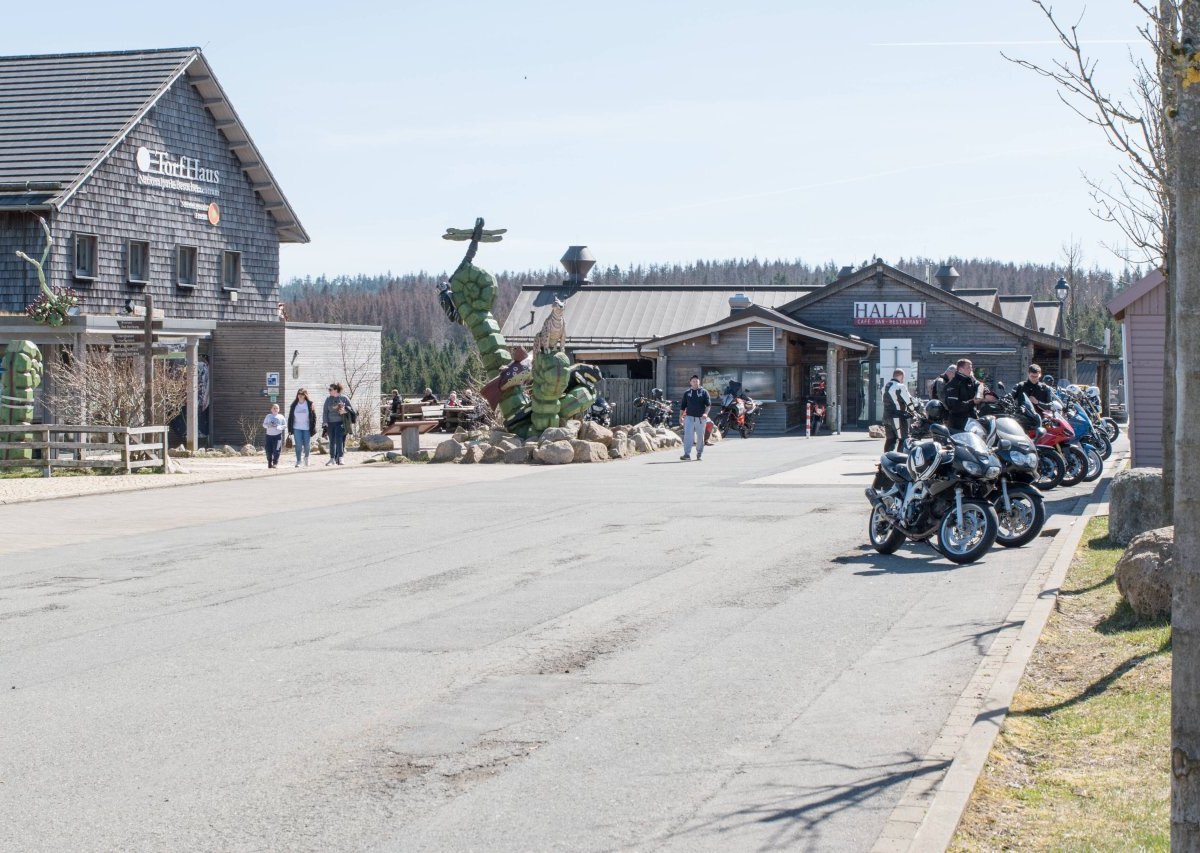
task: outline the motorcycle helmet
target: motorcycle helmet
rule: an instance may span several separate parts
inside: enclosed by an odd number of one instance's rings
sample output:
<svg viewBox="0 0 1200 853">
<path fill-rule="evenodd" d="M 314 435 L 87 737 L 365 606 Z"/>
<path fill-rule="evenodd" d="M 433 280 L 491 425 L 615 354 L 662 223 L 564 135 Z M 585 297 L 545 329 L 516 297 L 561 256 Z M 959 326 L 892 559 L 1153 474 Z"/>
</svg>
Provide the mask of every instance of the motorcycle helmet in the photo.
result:
<svg viewBox="0 0 1200 853">
<path fill-rule="evenodd" d="M 948 413 L 946 407 L 938 400 L 930 400 L 925 403 L 924 411 L 926 419 L 931 422 L 940 423 L 944 420 Z"/>
<path fill-rule="evenodd" d="M 664 391 L 660 388 L 653 388 L 651 391 L 651 395 L 653 399 L 660 401 L 664 399 Z"/>
</svg>

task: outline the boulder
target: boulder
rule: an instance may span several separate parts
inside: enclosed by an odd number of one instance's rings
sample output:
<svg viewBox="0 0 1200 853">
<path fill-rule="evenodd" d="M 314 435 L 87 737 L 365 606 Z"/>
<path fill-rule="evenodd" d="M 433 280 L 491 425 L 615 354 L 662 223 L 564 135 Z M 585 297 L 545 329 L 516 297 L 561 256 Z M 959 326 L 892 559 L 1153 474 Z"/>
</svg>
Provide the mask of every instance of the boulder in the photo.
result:
<svg viewBox="0 0 1200 853">
<path fill-rule="evenodd" d="M 614 432 L 608 428 L 595 422 L 587 421 L 581 427 L 579 434 L 579 439 L 588 441 L 601 443 L 607 447 L 611 446 L 614 439 Z"/>
<path fill-rule="evenodd" d="M 431 461 L 437 463 L 454 462 L 461 458 L 465 449 L 465 445 L 461 442 L 452 438 L 438 444 L 433 457 Z"/>
<path fill-rule="evenodd" d="M 569 440 L 557 440 L 540 445 L 535 452 L 535 457 L 541 464 L 566 464 L 573 461 L 575 452 Z"/>
<path fill-rule="evenodd" d="M 573 462 L 584 463 L 607 461 L 609 457 L 607 448 L 603 443 L 576 439 L 570 442 L 574 452 Z"/>
<path fill-rule="evenodd" d="M 532 460 L 535 447 L 522 446 L 505 452 L 503 461 L 507 464 L 527 464 Z"/>
<path fill-rule="evenodd" d="M 656 448 L 650 437 L 645 432 L 635 432 L 631 439 L 634 449 L 639 453 L 646 453 L 653 452 Z"/>
<path fill-rule="evenodd" d="M 876 439 L 882 439 L 886 437 L 886 433 L 883 426 L 879 424 L 871 424 L 868 429 L 868 437 Z"/>
<path fill-rule="evenodd" d="M 1162 471 L 1158 468 L 1135 468 L 1118 473 L 1112 483 L 1110 497 L 1109 537 L 1120 545 L 1127 545 L 1140 533 L 1170 525 L 1173 520 L 1163 506 L 1162 483 Z"/>
<path fill-rule="evenodd" d="M 501 446 L 494 445 L 487 448 L 484 453 L 483 457 L 481 461 L 486 464 L 503 463 L 508 449 Z"/>
<path fill-rule="evenodd" d="M 470 444 L 465 446 L 463 453 L 460 459 L 458 460 L 460 464 L 476 464 L 481 462 L 487 450 L 491 449 L 489 444 Z"/>
<path fill-rule="evenodd" d="M 379 434 L 372 434 L 361 437 L 360 444 L 361 449 L 370 452 L 378 452 L 394 450 L 395 446 L 393 440 L 390 436 Z"/>
<path fill-rule="evenodd" d="M 563 441 L 569 441 L 576 437 L 577 433 L 572 431 L 566 427 L 553 427 L 545 429 L 540 437 L 540 443 Z"/>
<path fill-rule="evenodd" d="M 1169 616 L 1171 609 L 1174 542 L 1174 527 L 1163 527 L 1142 533 L 1134 537 L 1115 568 L 1115 579 L 1118 590 L 1138 615 L 1144 618 L 1155 618 Z"/>
</svg>

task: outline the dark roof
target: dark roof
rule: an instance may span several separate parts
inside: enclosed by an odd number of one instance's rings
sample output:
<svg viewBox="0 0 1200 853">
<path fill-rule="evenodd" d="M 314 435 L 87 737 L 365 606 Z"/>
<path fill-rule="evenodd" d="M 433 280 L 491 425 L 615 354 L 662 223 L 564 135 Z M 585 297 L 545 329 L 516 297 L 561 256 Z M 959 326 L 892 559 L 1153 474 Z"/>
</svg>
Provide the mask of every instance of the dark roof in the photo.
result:
<svg viewBox="0 0 1200 853">
<path fill-rule="evenodd" d="M 503 335 L 514 344 L 529 344 L 539 330 L 556 297 L 563 302 L 567 336 L 573 348 L 612 349 L 631 347 L 645 341 L 708 325 L 730 316 L 729 298 L 742 292 L 756 305 L 774 307 L 792 300 L 810 289 L 794 286 L 778 286 L 747 289 L 704 285 L 655 285 L 645 286 L 585 284 L 577 287 L 526 286 L 521 290 L 503 325 Z"/>
<path fill-rule="evenodd" d="M 282 242 L 308 242 L 308 238 L 214 77 L 198 47 L 117 52 L 0 57 L 0 208 L 62 206 L 171 87 L 183 75 L 198 91 L 274 219 Z"/>
</svg>

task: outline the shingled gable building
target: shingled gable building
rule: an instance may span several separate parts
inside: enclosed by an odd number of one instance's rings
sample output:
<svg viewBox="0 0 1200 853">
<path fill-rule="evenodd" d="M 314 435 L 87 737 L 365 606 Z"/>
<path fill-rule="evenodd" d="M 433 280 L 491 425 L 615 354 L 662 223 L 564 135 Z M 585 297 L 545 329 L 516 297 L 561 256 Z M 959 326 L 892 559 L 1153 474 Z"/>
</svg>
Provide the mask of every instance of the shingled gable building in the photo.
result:
<svg viewBox="0 0 1200 853">
<path fill-rule="evenodd" d="M 199 431 L 219 443 L 241 443 L 240 420 L 265 410 L 268 374 L 277 374 L 281 403 L 301 383 L 317 392 L 342 374 L 345 341 L 375 370 L 369 393 L 378 396 L 379 327 L 328 327 L 283 323 L 279 299 L 279 249 L 283 243 L 308 243 L 307 234 L 199 48 L 0 58 L 0 336 L 35 340 L 49 357 L 87 358 L 89 348 L 120 346 L 138 333 L 127 314 L 150 294 L 163 316 L 161 337 L 177 342 L 200 379 L 211 381 L 211 395 L 201 386 L 188 409 L 197 416 L 189 431 L 194 442 Z M 44 242 L 36 215 L 48 220 L 55 244 L 46 269 L 49 284 L 73 289 L 80 295 L 80 314 L 58 329 L 38 326 L 20 315 L 39 292 L 34 268 L 14 255 L 19 249 L 37 258 Z"/>
<path fill-rule="evenodd" d="M 926 282 L 878 260 L 859 269 L 844 268 L 836 280 L 818 287 L 773 286 L 742 290 L 701 285 L 596 285 L 580 279 L 549 287 L 536 285 L 523 287 L 504 326 L 505 336 L 527 346 L 556 298 L 564 303 L 569 349 L 577 359 L 597 363 L 608 376 L 646 377 L 677 399 L 692 374 L 700 374 L 709 390 L 719 391 L 730 378 L 739 381 L 755 398 L 768 402 L 759 430 L 773 434 L 803 428 L 806 402 L 817 384 L 824 381 L 828 400 L 845 426 L 866 426 L 882 417 L 881 385 L 896 367 L 905 369 L 914 391 L 922 394 L 948 363 L 968 356 L 987 380 L 1021 381 L 1029 361 L 1041 361 L 1053 372 L 1061 345 L 1066 365 L 1083 356 L 1104 363 L 1100 351 L 1062 338 L 1059 304 L 982 288 L 956 288 L 957 274 L 948 268 L 937 285 Z"/>
</svg>

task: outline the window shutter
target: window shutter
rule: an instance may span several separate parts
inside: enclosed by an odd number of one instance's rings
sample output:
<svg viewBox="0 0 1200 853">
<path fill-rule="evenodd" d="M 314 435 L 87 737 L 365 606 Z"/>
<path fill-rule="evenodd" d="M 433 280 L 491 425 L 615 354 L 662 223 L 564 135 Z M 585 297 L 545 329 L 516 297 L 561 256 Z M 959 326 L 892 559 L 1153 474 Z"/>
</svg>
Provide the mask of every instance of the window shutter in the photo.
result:
<svg viewBox="0 0 1200 853">
<path fill-rule="evenodd" d="M 747 330 L 747 350 L 750 352 L 775 352 L 774 330 L 770 327 L 749 327 Z"/>
</svg>

